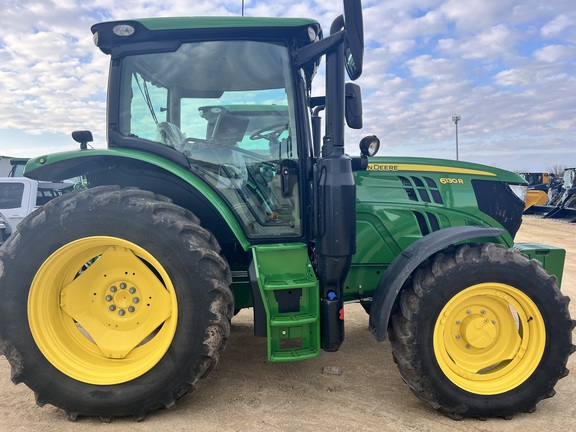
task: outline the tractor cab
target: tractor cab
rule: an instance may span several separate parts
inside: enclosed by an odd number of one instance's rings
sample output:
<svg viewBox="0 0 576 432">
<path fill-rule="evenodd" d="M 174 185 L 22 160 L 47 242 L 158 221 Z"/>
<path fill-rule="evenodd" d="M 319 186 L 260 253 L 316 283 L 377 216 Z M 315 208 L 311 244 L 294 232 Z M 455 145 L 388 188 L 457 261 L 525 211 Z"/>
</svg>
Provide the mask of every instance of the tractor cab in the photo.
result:
<svg viewBox="0 0 576 432">
<path fill-rule="evenodd" d="M 309 43 L 319 37 L 320 30 L 316 21 L 298 20 L 287 25 L 272 19 L 254 19 L 252 24 L 268 29 L 269 33 L 253 40 L 240 25 L 240 18 L 234 17 L 227 20 L 228 36 L 218 40 L 197 40 L 198 27 L 214 25 L 214 18 L 189 18 L 182 27 L 189 26 L 196 39 L 176 41 L 173 34 L 165 40 L 158 40 L 158 32 L 146 28 L 163 22 L 145 20 L 121 24 L 133 29 L 128 50 L 117 41 L 123 36 L 116 36 L 111 52 L 113 59 L 110 80 L 119 90 L 111 93 L 109 104 L 109 147 L 138 149 L 169 156 L 195 173 L 222 196 L 236 215 L 248 237 L 256 238 L 275 237 L 299 238 L 303 235 L 300 182 L 304 172 L 299 155 L 307 153 L 308 138 L 297 125 L 307 116 L 306 79 L 294 70 L 289 47 Z M 112 34 L 119 24 L 104 23 L 93 27 L 103 51 L 107 46 L 100 36 Z M 135 44 L 131 38 L 139 37 L 144 41 Z"/>
</svg>

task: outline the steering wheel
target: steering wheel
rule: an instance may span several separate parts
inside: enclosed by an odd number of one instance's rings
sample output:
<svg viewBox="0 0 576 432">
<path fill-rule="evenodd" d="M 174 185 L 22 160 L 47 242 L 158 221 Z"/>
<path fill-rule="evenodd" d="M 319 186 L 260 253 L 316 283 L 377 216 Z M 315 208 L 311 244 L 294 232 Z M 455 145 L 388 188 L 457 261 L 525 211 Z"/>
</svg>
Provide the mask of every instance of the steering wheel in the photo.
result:
<svg viewBox="0 0 576 432">
<path fill-rule="evenodd" d="M 254 132 L 249 138 L 252 140 L 265 139 L 272 142 L 274 141 L 278 141 L 278 139 L 283 132 L 288 129 L 288 122 L 279 123 L 267 126 Z"/>
</svg>

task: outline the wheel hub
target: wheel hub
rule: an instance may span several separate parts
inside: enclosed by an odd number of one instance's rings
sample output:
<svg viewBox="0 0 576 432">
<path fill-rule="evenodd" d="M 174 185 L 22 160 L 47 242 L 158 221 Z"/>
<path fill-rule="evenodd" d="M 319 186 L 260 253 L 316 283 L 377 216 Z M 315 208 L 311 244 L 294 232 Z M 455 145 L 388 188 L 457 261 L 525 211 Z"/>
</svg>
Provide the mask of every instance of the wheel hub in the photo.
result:
<svg viewBox="0 0 576 432">
<path fill-rule="evenodd" d="M 140 301 L 140 299 L 137 293 L 138 291 L 135 286 L 131 286 L 128 288 L 129 284 L 124 281 L 121 281 L 110 286 L 105 296 L 106 303 L 108 306 L 108 310 L 122 317 L 126 316 L 127 312 L 132 313 L 136 312 L 136 308 Z"/>
<path fill-rule="evenodd" d="M 61 290 L 60 308 L 87 332 L 98 347 L 103 355 L 109 358 L 124 358 L 146 338 L 171 317 L 173 311 L 171 299 L 161 280 L 128 248 L 112 246 L 107 248 L 95 262 L 84 272 Z M 136 309 L 140 302 L 137 286 L 145 287 L 146 297 L 145 308 Z M 85 286 L 96 287 L 92 290 L 85 290 Z M 101 301 L 94 301 L 94 295 Z"/>
<path fill-rule="evenodd" d="M 461 333 L 465 341 L 472 347 L 481 349 L 486 348 L 493 344 L 497 336 L 497 330 L 495 325 L 488 319 L 480 316 L 476 316 L 465 320 L 462 326 Z"/>
</svg>

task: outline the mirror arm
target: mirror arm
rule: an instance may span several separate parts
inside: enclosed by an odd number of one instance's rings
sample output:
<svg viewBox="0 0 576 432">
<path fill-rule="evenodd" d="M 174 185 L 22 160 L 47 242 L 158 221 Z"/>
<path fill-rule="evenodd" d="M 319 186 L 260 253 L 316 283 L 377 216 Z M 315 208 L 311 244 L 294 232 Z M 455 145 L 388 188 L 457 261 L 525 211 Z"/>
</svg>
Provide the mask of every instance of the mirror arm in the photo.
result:
<svg viewBox="0 0 576 432">
<path fill-rule="evenodd" d="M 344 42 L 344 30 L 342 30 L 325 38 L 315 43 L 303 47 L 298 50 L 296 55 L 295 64 L 298 69 L 307 63 L 323 55 L 335 47 Z"/>
</svg>

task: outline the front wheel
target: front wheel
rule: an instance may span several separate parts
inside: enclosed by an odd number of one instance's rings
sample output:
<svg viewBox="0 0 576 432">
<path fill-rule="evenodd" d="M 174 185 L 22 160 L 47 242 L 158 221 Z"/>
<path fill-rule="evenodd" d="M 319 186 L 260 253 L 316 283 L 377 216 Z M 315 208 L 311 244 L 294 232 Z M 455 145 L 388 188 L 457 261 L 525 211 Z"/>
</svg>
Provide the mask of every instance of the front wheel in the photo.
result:
<svg viewBox="0 0 576 432">
<path fill-rule="evenodd" d="M 436 255 L 430 264 L 419 269 L 412 278 L 411 286 L 402 291 L 389 333 L 394 355 L 401 373 L 413 392 L 428 405 L 454 418 L 471 417 L 510 417 L 516 413 L 533 411 L 540 400 L 553 395 L 556 382 L 569 373 L 565 363 L 575 348 L 571 342 L 573 324 L 568 311 L 569 299 L 560 293 L 555 278 L 547 274 L 536 261 L 531 261 L 515 249 L 507 249 L 500 245 L 485 244 L 481 246 L 463 245 L 453 251 Z"/>
<path fill-rule="evenodd" d="M 25 219 L 0 252 L 2 272 L 0 282 L 0 346 L 12 366 L 13 382 L 25 382 L 35 392 L 39 406 L 49 403 L 65 410 L 72 419 L 80 415 L 95 415 L 107 420 L 113 417 L 131 415 L 140 420 L 148 411 L 171 406 L 214 367 L 229 335 L 233 306 L 230 271 L 213 236 L 201 227 L 193 214 L 173 204 L 166 198 L 142 190 L 102 187 L 67 194 L 52 201 Z"/>
</svg>

